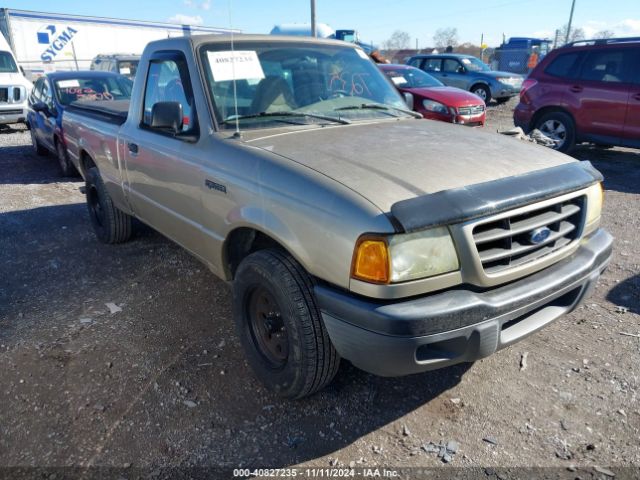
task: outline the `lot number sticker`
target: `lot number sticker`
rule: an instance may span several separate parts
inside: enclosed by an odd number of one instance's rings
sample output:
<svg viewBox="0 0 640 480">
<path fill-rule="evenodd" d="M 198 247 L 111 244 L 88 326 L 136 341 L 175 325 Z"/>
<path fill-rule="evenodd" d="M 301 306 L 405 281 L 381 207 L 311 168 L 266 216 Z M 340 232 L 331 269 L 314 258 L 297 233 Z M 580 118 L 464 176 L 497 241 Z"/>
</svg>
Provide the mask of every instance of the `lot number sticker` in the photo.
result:
<svg viewBox="0 0 640 480">
<path fill-rule="evenodd" d="M 57 84 L 60 89 L 69 88 L 76 88 L 80 87 L 79 81 L 74 79 L 70 79 L 72 80 L 61 80 L 57 82 Z"/>
<path fill-rule="evenodd" d="M 222 51 L 220 52 L 207 52 L 210 67 L 214 81 L 219 82 L 232 80 L 263 79 L 265 76 L 256 51 Z"/>
</svg>

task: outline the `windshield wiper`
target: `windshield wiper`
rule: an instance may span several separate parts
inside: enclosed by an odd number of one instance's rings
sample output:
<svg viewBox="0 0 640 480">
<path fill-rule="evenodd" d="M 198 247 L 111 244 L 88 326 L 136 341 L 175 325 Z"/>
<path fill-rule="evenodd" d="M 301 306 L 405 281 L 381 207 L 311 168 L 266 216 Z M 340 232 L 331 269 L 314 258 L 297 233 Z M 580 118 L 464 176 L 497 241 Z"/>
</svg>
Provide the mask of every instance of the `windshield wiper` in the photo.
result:
<svg viewBox="0 0 640 480">
<path fill-rule="evenodd" d="M 278 111 L 274 112 L 262 112 L 254 114 L 243 115 L 236 117 L 228 118 L 220 123 L 231 123 L 237 120 L 268 117 L 275 117 L 279 116 L 286 117 L 306 117 L 324 120 L 342 124 L 351 124 L 349 120 L 331 116 L 305 112 L 285 111 Z"/>
<path fill-rule="evenodd" d="M 352 105 L 341 107 L 334 109 L 334 111 L 352 110 L 363 109 L 372 109 L 386 111 L 391 110 L 395 110 L 412 116 L 415 118 L 424 118 L 420 113 L 398 107 L 393 106 L 374 103 L 364 103 L 362 104 Z"/>
</svg>

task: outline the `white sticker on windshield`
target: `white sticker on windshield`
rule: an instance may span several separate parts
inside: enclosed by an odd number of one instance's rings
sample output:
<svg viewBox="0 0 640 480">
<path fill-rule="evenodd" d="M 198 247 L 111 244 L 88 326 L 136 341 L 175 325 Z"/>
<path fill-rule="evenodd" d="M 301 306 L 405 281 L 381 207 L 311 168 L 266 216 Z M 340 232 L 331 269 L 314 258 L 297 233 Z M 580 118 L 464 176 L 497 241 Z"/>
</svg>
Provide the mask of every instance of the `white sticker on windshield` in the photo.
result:
<svg viewBox="0 0 640 480">
<path fill-rule="evenodd" d="M 127 75 L 128 75 L 131 73 L 131 69 L 128 67 L 120 67 L 119 70 L 120 74 Z"/>
<path fill-rule="evenodd" d="M 58 87 L 61 88 L 77 88 L 80 86 L 79 81 L 75 79 L 70 79 L 72 80 L 61 80 L 57 82 Z"/>
<path fill-rule="evenodd" d="M 263 70 L 257 55 L 256 51 L 222 51 L 220 52 L 207 52 L 210 67 L 214 81 L 219 82 L 232 80 L 261 79 L 265 77 Z"/>
<path fill-rule="evenodd" d="M 369 57 L 362 49 L 358 48 L 355 49 L 358 55 L 362 58 L 368 60 L 369 58 Z"/>
<path fill-rule="evenodd" d="M 402 77 L 397 76 L 395 77 L 391 77 L 392 82 L 396 85 L 402 85 L 407 83 L 407 81 Z"/>
</svg>

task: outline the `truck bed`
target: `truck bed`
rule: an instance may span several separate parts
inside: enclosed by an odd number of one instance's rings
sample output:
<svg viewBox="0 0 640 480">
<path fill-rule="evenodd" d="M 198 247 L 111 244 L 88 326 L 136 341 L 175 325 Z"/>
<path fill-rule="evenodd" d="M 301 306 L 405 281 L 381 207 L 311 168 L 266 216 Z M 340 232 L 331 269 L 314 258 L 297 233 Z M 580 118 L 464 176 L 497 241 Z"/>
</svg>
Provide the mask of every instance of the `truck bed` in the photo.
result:
<svg viewBox="0 0 640 480">
<path fill-rule="evenodd" d="M 67 110 L 76 114 L 84 116 L 88 116 L 96 119 L 118 125 L 124 124 L 127 118 L 130 101 L 128 100 L 100 101 L 98 100 L 88 101 L 73 101 L 67 108 Z"/>
</svg>

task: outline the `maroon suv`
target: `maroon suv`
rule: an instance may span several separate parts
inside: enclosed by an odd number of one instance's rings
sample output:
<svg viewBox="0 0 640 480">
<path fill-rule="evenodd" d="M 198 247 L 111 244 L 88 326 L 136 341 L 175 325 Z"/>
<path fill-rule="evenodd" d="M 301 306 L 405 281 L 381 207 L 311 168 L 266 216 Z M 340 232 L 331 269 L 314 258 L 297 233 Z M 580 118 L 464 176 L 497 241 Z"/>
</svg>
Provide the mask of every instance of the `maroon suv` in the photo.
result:
<svg viewBox="0 0 640 480">
<path fill-rule="evenodd" d="M 604 146 L 622 146 L 640 148 L 640 38 L 613 39 L 579 41 L 555 50 L 548 54 L 523 83 L 519 103 L 514 113 L 515 124 L 528 132 L 536 127 L 556 141 L 556 149 L 565 152 L 570 151 L 576 143 L 589 142 Z"/>
</svg>

